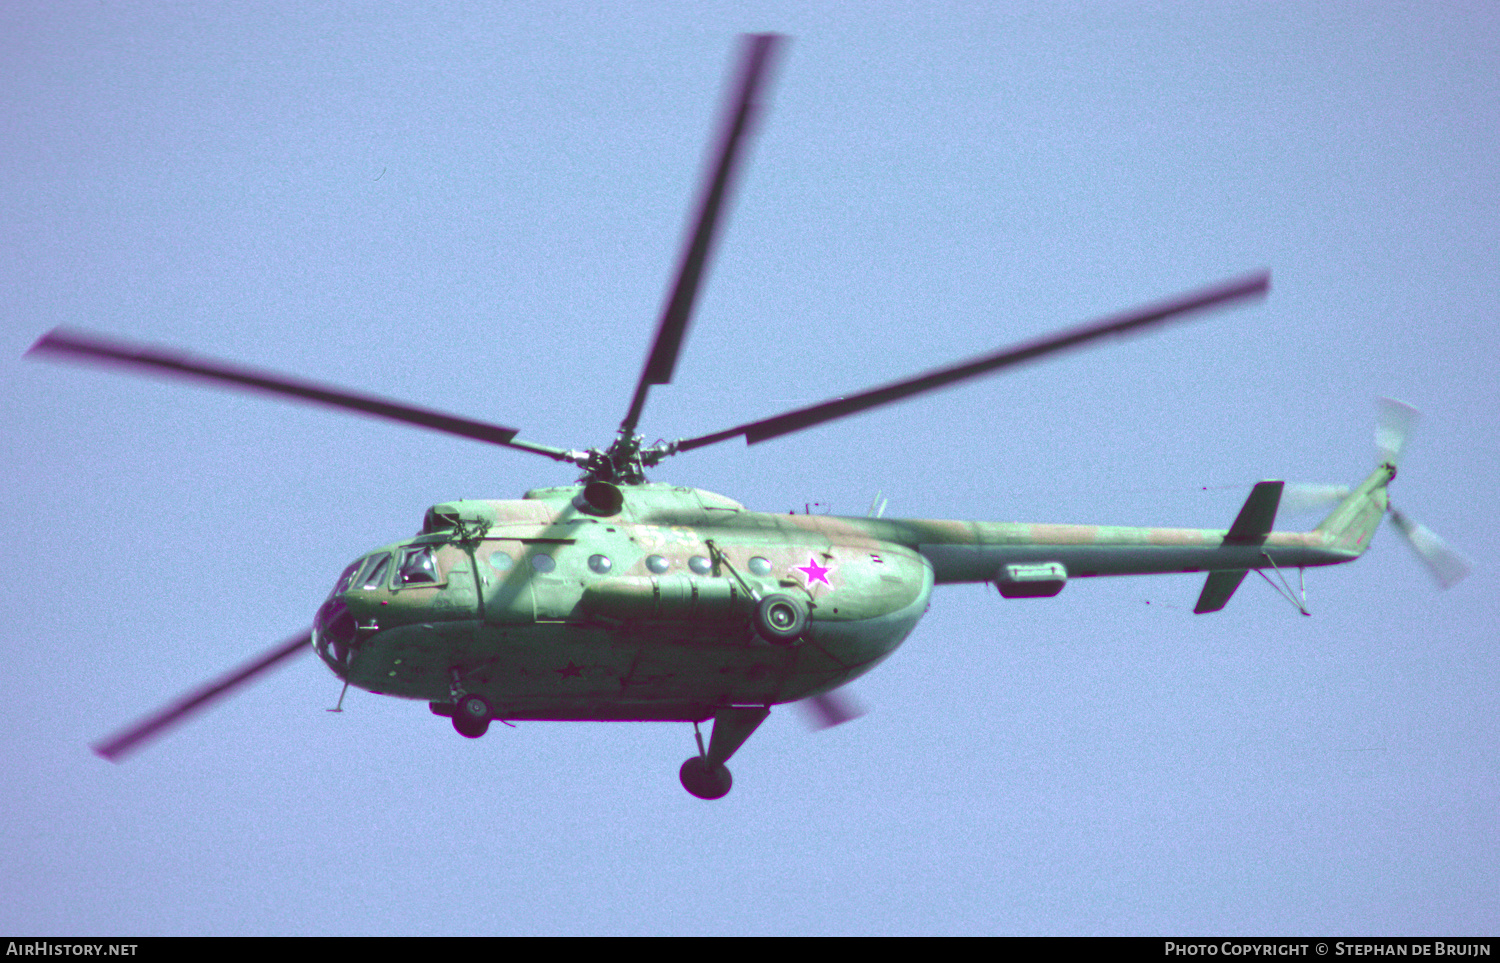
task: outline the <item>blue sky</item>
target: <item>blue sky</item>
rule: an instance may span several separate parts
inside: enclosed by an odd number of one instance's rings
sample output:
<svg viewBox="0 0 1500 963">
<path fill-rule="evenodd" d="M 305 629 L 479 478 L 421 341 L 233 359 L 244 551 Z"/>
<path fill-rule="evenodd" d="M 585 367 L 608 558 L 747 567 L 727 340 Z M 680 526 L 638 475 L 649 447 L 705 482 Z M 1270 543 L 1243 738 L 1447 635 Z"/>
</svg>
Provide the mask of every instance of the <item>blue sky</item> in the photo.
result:
<svg viewBox="0 0 1500 963">
<path fill-rule="evenodd" d="M 1487 4 L 617 4 L 9 4 L 0 10 L 0 217 L 6 527 L 16 580 L 5 604 L 0 930 L 40 934 L 859 933 L 1493 933 L 1500 906 L 1496 527 L 1500 142 L 1500 21 Z M 734 759 L 735 790 L 712 805 L 686 796 L 675 771 L 694 746 L 689 726 L 528 723 L 468 742 L 420 705 L 354 691 L 336 716 L 337 679 L 303 659 L 119 767 L 93 757 L 88 742 L 304 627 L 345 563 L 413 531 L 428 504 L 570 482 L 567 468 L 515 452 L 247 396 L 21 359 L 32 341 L 58 324 L 162 343 L 521 427 L 525 439 L 571 448 L 605 443 L 624 412 L 661 306 L 741 31 L 791 34 L 673 385 L 653 391 L 642 426 L 649 438 L 700 435 L 1266 266 L 1274 272 L 1269 300 L 748 449 L 732 443 L 680 456 L 653 474 L 778 512 L 812 502 L 857 515 L 882 491 L 894 516 L 1225 528 L 1256 479 L 1354 483 L 1370 471 L 1376 396 L 1399 396 L 1425 412 L 1391 497 L 1476 561 L 1469 581 L 1440 594 L 1389 529 L 1358 564 L 1309 574 L 1310 619 L 1251 579 L 1220 614 L 1192 616 L 1200 578 L 1085 580 L 1049 600 L 1004 600 L 979 586 L 942 589 L 906 646 L 853 688 L 869 715 L 820 734 L 778 709 Z"/>
</svg>

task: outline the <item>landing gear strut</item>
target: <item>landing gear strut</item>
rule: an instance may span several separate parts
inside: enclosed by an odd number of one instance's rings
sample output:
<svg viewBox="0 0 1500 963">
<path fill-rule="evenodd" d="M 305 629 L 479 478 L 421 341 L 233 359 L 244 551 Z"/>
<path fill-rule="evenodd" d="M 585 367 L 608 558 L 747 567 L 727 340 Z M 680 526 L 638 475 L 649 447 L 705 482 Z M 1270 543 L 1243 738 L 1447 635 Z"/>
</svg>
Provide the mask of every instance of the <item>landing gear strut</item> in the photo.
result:
<svg viewBox="0 0 1500 963">
<path fill-rule="evenodd" d="M 693 723 L 700 753 L 684 762 L 679 771 L 680 782 L 690 794 L 698 798 L 708 800 L 719 799 L 728 793 L 733 783 L 732 775 L 724 764 L 738 749 L 769 714 L 769 707 L 765 706 L 719 708 L 714 715 L 714 725 L 708 747 L 705 749 L 698 723 Z"/>
</svg>

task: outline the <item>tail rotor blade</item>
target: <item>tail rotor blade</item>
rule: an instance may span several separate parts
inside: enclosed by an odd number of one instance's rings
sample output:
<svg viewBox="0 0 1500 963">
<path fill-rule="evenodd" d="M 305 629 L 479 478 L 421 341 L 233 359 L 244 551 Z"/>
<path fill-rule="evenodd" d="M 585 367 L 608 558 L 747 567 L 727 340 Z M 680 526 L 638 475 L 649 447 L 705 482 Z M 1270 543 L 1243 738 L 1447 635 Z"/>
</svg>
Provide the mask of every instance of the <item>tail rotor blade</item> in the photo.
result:
<svg viewBox="0 0 1500 963">
<path fill-rule="evenodd" d="M 1282 511 L 1287 514 L 1299 514 L 1325 510 L 1346 498 L 1353 491 L 1348 486 L 1300 483 L 1288 483 L 1284 488 L 1280 504 Z"/>
<path fill-rule="evenodd" d="M 1393 508 L 1389 512 L 1393 522 L 1442 589 L 1448 589 L 1466 577 L 1471 569 L 1469 562 L 1429 529 Z"/>
<path fill-rule="evenodd" d="M 1381 415 L 1375 431 L 1375 440 L 1379 463 L 1398 464 L 1410 433 L 1421 415 L 1414 407 L 1394 399 L 1380 398 Z"/>
</svg>

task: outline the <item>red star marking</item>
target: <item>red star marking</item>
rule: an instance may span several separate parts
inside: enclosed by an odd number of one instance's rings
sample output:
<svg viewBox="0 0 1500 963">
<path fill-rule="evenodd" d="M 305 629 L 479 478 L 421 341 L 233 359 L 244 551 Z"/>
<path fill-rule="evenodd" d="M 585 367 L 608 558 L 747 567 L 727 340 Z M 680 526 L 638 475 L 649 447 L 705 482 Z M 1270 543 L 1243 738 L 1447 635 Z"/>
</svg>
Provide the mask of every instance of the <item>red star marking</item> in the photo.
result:
<svg viewBox="0 0 1500 963">
<path fill-rule="evenodd" d="M 565 679 L 570 677 L 581 678 L 581 672 L 583 667 L 575 665 L 571 660 L 566 667 L 560 669 L 552 670 L 560 674 L 561 678 Z"/>
<path fill-rule="evenodd" d="M 828 576 L 831 569 L 819 565 L 814 557 L 810 557 L 807 566 L 796 567 L 795 570 L 803 572 L 806 576 L 807 585 L 810 586 L 819 582 L 831 586 Z"/>
</svg>

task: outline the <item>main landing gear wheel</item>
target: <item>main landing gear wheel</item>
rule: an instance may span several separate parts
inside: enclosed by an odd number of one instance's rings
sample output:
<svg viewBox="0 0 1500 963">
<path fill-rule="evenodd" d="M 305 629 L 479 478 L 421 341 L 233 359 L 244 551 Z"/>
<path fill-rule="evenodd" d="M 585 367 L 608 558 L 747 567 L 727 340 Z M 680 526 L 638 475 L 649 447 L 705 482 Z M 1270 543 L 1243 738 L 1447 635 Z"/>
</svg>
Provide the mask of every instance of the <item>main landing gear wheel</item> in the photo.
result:
<svg viewBox="0 0 1500 963">
<path fill-rule="evenodd" d="M 466 738 L 477 739 L 486 733 L 492 717 L 491 707 L 482 696 L 470 694 L 463 697 L 455 705 L 452 720 L 455 730 Z"/>
<path fill-rule="evenodd" d="M 799 598 L 783 593 L 776 593 L 763 597 L 757 605 L 753 617 L 754 626 L 759 634 L 768 641 L 779 644 L 789 644 L 799 638 L 806 629 L 808 620 L 808 608 Z"/>
<path fill-rule="evenodd" d="M 693 756 L 686 760 L 680 770 L 680 780 L 685 789 L 694 796 L 701 799 L 712 800 L 721 798 L 729 792 L 733 784 L 732 776 L 727 767 L 721 764 L 712 768 L 703 756 Z"/>
</svg>

